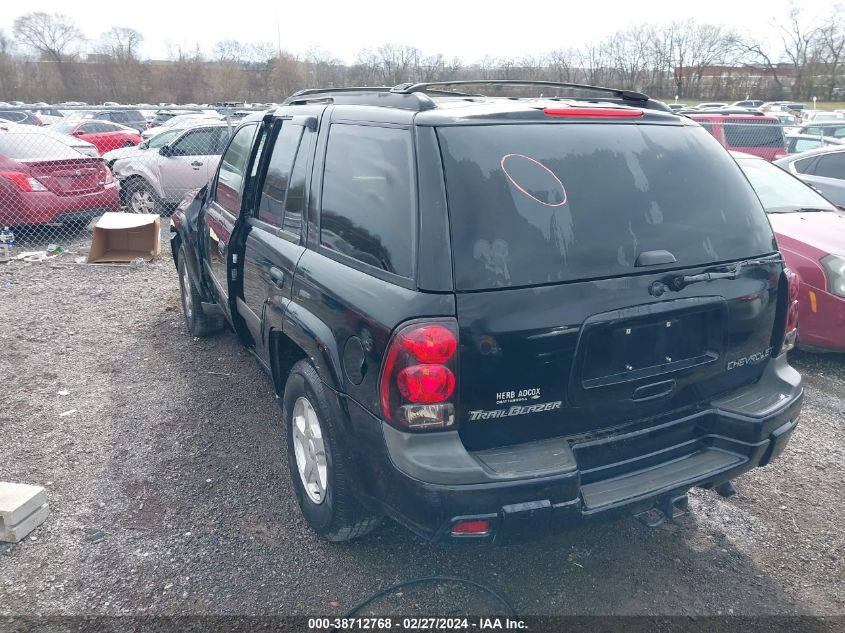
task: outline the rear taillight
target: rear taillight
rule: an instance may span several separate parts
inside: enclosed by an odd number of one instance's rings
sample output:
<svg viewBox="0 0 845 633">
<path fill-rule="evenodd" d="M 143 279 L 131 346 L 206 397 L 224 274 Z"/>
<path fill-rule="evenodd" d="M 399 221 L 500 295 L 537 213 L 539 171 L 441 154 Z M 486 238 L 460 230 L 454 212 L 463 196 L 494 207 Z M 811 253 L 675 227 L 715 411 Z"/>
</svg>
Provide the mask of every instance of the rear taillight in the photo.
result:
<svg viewBox="0 0 845 633">
<path fill-rule="evenodd" d="M 784 337 L 781 346 L 781 353 L 789 351 L 794 348 L 797 342 L 798 330 L 799 303 L 798 301 L 800 282 L 799 277 L 794 272 L 785 267 L 784 272 L 787 282 L 788 291 L 787 308 L 784 333 Z"/>
<path fill-rule="evenodd" d="M 28 174 L 22 172 L 6 171 L 1 171 L 0 176 L 4 177 L 17 185 L 20 190 L 25 192 L 42 191 L 46 191 L 47 190 L 45 186 L 37 180 Z"/>
<path fill-rule="evenodd" d="M 101 165 L 100 172 L 99 185 L 106 185 L 110 184 L 114 181 L 114 177 L 110 169 L 105 165 Z"/>
<path fill-rule="evenodd" d="M 454 319 L 439 319 L 430 321 L 412 323 L 402 327 L 393 335 L 387 349 L 380 379 L 380 391 L 382 410 L 385 420 L 397 427 L 409 430 L 431 430 L 447 428 L 454 424 L 456 404 L 456 389 L 458 328 Z"/>
</svg>

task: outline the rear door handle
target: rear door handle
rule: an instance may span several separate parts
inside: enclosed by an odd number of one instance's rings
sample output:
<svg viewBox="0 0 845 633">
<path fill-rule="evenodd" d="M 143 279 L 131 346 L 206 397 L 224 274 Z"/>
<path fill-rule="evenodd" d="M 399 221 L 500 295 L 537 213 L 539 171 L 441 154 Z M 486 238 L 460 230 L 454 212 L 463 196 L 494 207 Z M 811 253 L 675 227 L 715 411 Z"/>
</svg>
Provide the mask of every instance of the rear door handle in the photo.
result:
<svg viewBox="0 0 845 633">
<path fill-rule="evenodd" d="M 269 273 L 272 280 L 275 285 L 280 288 L 284 285 L 285 276 L 284 271 L 274 266 L 270 268 Z"/>
<path fill-rule="evenodd" d="M 196 160 L 190 163 L 192 167 L 196 170 L 198 170 L 204 163 L 200 161 L 196 161 Z"/>
</svg>

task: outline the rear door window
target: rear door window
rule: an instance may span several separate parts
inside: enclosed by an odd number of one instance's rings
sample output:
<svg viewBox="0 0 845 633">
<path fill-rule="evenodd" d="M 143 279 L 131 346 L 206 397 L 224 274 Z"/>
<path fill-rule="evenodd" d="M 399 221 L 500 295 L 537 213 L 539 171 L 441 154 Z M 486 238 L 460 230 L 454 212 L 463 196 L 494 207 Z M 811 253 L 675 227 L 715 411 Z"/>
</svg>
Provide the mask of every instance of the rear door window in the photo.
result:
<svg viewBox="0 0 845 633">
<path fill-rule="evenodd" d="M 616 276 L 659 269 L 636 267 L 637 257 L 645 251 L 668 250 L 677 260 L 673 267 L 693 266 L 756 256 L 774 251 L 773 236 L 761 204 L 733 159 L 709 134 L 698 126 L 564 123 L 441 127 L 438 131 L 443 158 L 452 235 L 453 266 L 458 290 L 534 285 Z"/>
<path fill-rule="evenodd" d="M 324 172 L 320 237 L 321 246 L 382 270 L 406 277 L 411 277 L 414 206 L 411 133 L 406 129 L 359 125 L 333 124 L 330 129 Z"/>
<path fill-rule="evenodd" d="M 293 124 L 289 121 L 284 121 L 274 142 L 272 154 L 266 171 L 258 213 L 258 218 L 263 221 L 276 226 L 281 226 L 284 213 L 284 205 L 294 161 L 304 129 L 302 126 Z"/>
</svg>

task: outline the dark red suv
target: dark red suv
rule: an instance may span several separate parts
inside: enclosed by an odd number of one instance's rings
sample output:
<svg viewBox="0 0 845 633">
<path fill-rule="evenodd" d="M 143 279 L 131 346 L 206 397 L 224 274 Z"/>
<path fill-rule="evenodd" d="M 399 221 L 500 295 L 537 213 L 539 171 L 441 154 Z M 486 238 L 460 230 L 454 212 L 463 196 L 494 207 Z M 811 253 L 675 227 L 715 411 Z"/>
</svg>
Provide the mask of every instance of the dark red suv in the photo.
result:
<svg viewBox="0 0 845 633">
<path fill-rule="evenodd" d="M 749 111 L 723 111 L 702 113 L 691 113 L 686 116 L 698 122 L 710 132 L 727 149 L 761 157 L 771 162 L 787 155 L 786 142 L 779 118 Z"/>
</svg>

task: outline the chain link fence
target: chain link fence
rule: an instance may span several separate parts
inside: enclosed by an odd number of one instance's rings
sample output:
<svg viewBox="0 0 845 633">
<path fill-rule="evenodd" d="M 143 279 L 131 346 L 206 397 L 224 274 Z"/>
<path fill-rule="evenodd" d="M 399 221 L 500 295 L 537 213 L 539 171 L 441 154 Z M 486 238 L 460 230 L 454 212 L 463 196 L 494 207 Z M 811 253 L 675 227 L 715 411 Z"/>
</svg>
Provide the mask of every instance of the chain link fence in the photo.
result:
<svg viewBox="0 0 845 633">
<path fill-rule="evenodd" d="M 57 252 L 85 249 L 97 219 L 105 212 L 150 213 L 167 216 L 187 193 L 203 186 L 212 178 L 231 134 L 245 115 L 267 110 L 272 104 L 253 106 L 229 103 L 204 106 L 139 107 L 62 105 L 0 108 L 0 259 L 47 251 L 47 256 Z"/>
<path fill-rule="evenodd" d="M 0 108 L 0 257 L 15 257 L 27 251 L 60 251 L 69 247 L 83 249 L 98 218 L 106 211 L 168 215 L 187 193 L 203 186 L 213 177 L 223 151 L 238 122 L 249 113 L 268 109 L 275 103 L 248 107 L 240 103 L 160 107 L 60 105 Z M 683 114 L 699 122 L 730 150 L 755 154 L 772 161 L 789 153 L 845 143 L 845 114 L 822 118 L 817 124 L 787 112 L 736 112 L 681 110 Z"/>
</svg>

